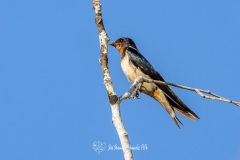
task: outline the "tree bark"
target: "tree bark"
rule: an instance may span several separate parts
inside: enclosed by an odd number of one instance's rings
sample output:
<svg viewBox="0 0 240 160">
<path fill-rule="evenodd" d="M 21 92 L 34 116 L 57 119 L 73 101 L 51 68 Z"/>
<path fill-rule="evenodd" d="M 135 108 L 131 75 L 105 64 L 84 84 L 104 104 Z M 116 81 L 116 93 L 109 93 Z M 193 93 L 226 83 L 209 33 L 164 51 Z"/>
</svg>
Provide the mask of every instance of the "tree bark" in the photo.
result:
<svg viewBox="0 0 240 160">
<path fill-rule="evenodd" d="M 130 147 L 130 143 L 128 137 L 128 135 L 125 129 L 121 118 L 120 109 L 120 101 L 119 101 L 113 86 L 112 81 L 109 70 L 108 63 L 108 45 L 109 39 L 105 30 L 102 17 L 100 0 L 93 0 L 93 8 L 95 12 L 96 17 L 95 18 L 95 22 L 97 26 L 99 35 L 100 45 L 100 63 L 101 65 L 103 78 L 106 89 L 110 104 L 112 112 L 112 122 L 114 125 L 117 131 L 121 144 L 124 155 L 125 160 L 133 160 L 133 157 L 132 152 Z"/>
</svg>

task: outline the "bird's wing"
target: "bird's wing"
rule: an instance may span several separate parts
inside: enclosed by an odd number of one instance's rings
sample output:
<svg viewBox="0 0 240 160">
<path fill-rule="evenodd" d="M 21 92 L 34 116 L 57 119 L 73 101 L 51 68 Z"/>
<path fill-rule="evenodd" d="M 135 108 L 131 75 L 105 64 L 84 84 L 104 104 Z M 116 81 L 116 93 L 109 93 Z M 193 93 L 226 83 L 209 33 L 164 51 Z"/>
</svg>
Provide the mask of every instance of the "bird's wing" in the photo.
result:
<svg viewBox="0 0 240 160">
<path fill-rule="evenodd" d="M 154 80 L 165 81 L 163 78 L 154 68 L 147 60 L 144 56 L 142 56 L 140 52 L 137 49 L 130 47 L 126 50 L 130 58 L 131 62 L 145 74 L 149 76 L 150 78 Z M 195 118 L 199 118 L 191 109 L 186 106 L 170 88 L 169 86 L 164 85 L 160 84 L 156 84 L 164 93 L 166 96 L 170 104 L 180 113 L 184 115 L 184 114 L 180 112 L 190 112 Z M 185 115 L 187 117 L 191 119 L 188 115 Z"/>
</svg>

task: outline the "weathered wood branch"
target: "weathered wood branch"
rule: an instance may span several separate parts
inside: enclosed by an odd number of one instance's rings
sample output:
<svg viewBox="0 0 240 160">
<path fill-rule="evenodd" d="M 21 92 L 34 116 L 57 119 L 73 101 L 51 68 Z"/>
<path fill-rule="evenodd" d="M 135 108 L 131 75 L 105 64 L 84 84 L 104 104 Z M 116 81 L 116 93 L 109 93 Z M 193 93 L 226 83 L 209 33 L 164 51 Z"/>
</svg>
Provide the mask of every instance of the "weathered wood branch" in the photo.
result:
<svg viewBox="0 0 240 160">
<path fill-rule="evenodd" d="M 125 99 L 129 98 L 135 93 L 138 88 L 139 85 L 144 82 L 152 83 L 156 83 L 166 85 L 173 86 L 179 88 L 188 90 L 196 92 L 199 95 L 204 98 L 208 99 L 221 101 L 231 103 L 235 105 L 240 106 L 240 102 L 235 101 L 231 100 L 228 99 L 220 96 L 213 93 L 209 90 L 205 90 L 194 88 L 189 87 L 172 83 L 171 83 L 160 81 L 149 79 L 142 77 L 138 77 L 131 86 L 129 90 L 125 94 L 120 97 L 119 97 L 118 101 L 120 102 L 124 100 Z"/>
<path fill-rule="evenodd" d="M 130 143 L 128 137 L 128 135 L 125 129 L 121 118 L 120 109 L 120 103 L 117 96 L 113 86 L 112 81 L 109 70 L 108 63 L 108 45 L 109 39 L 105 30 L 102 17 L 100 0 L 93 0 L 93 8 L 95 12 L 96 17 L 95 18 L 95 22 L 97 26 L 99 35 L 100 45 L 100 62 L 102 70 L 103 78 L 106 89 L 108 95 L 111 108 L 112 112 L 112 122 L 114 125 L 117 131 L 122 147 L 122 148 L 124 155 L 125 160 L 133 160 L 133 157 L 132 152 L 130 148 Z"/>
</svg>

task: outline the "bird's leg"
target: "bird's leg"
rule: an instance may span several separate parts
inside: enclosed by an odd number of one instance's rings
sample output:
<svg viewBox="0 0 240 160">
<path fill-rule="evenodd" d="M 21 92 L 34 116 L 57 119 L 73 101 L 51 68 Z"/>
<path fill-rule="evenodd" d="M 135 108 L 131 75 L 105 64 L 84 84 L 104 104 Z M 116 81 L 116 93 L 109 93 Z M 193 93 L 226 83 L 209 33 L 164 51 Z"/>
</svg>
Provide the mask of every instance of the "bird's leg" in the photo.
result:
<svg viewBox="0 0 240 160">
<path fill-rule="evenodd" d="M 139 93 L 141 90 L 142 84 L 144 83 L 139 83 L 136 88 L 133 94 L 130 98 L 136 99 L 140 99 L 139 94 Z"/>
</svg>

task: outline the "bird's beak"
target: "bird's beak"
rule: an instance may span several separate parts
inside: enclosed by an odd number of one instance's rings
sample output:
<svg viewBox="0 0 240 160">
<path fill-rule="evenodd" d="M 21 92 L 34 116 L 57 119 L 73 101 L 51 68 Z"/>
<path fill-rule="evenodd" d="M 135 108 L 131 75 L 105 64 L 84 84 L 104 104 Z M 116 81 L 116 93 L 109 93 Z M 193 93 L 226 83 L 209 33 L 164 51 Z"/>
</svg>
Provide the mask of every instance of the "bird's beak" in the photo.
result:
<svg viewBox="0 0 240 160">
<path fill-rule="evenodd" d="M 110 43 L 112 44 L 108 44 L 115 47 L 114 43 Z"/>
</svg>

